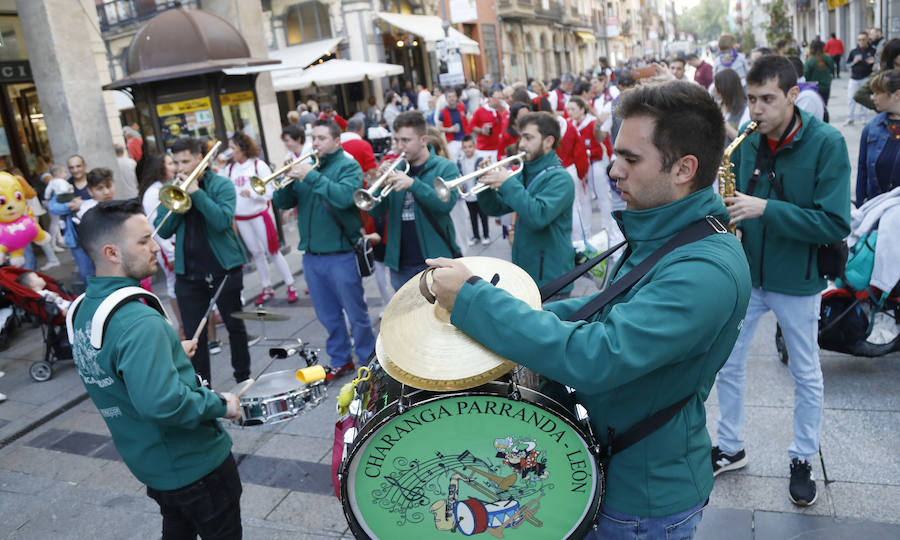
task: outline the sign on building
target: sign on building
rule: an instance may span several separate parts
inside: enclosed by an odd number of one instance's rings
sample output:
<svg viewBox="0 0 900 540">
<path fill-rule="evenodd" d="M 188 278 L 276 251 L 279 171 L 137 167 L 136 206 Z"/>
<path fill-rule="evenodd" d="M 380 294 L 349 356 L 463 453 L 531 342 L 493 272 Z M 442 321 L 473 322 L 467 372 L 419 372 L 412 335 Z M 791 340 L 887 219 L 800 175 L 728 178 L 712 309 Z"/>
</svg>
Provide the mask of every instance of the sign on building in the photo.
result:
<svg viewBox="0 0 900 540">
<path fill-rule="evenodd" d="M 449 0 L 450 21 L 454 24 L 468 22 L 477 20 L 478 16 L 477 9 L 477 5 L 475 0 Z"/>
<path fill-rule="evenodd" d="M 438 63 L 439 82 L 441 86 L 453 86 L 465 84 L 465 77 L 463 69 L 462 57 L 460 53 L 458 40 L 454 38 L 446 38 L 436 42 L 435 47 Z"/>
</svg>

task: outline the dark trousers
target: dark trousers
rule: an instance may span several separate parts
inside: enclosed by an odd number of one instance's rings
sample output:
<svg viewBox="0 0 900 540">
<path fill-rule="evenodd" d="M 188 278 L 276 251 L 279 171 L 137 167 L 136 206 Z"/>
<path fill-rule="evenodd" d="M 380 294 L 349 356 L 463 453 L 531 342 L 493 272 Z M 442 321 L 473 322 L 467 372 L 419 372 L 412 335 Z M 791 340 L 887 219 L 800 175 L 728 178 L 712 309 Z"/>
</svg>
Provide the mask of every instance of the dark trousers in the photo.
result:
<svg viewBox="0 0 900 540">
<path fill-rule="evenodd" d="M 822 98 L 827 108 L 827 106 L 830 95 L 830 87 L 826 89 L 823 89 L 820 85 L 818 88 L 818 92 Z"/>
<path fill-rule="evenodd" d="M 198 534 L 204 540 L 217 539 L 239 539 L 243 536 L 240 514 L 240 501 L 242 487 L 237 468 L 233 455 L 229 454 L 225 461 L 208 475 L 189 485 L 175 490 L 162 491 L 147 487 L 147 494 L 158 503 L 163 520 L 162 540 L 195 540 Z"/>
<path fill-rule="evenodd" d="M 474 238 L 479 238 L 477 225 L 479 217 L 481 222 L 483 234 L 482 234 L 481 238 L 489 238 L 488 227 L 488 217 L 481 209 L 477 201 L 470 202 L 466 200 L 466 204 L 468 208 Z"/>
<path fill-rule="evenodd" d="M 246 328 L 244 322 L 231 316 L 232 312 L 241 310 L 242 270 L 238 268 L 230 271 L 226 284 L 216 303 L 229 334 L 231 354 L 231 362 L 233 367 L 235 380 L 239 382 L 250 377 L 250 358 Z M 190 339 L 198 326 L 216 290 L 221 282 L 222 277 L 210 276 L 206 279 L 191 279 L 182 275 L 176 275 L 175 291 L 185 330 L 186 338 Z M 191 360 L 196 372 L 211 383 L 211 375 L 207 331 L 202 331 L 199 336 L 197 350 Z"/>
<path fill-rule="evenodd" d="M 833 58 L 834 66 L 834 76 L 835 78 L 839 78 L 840 66 L 841 55 L 831 55 L 832 60 Z"/>
</svg>

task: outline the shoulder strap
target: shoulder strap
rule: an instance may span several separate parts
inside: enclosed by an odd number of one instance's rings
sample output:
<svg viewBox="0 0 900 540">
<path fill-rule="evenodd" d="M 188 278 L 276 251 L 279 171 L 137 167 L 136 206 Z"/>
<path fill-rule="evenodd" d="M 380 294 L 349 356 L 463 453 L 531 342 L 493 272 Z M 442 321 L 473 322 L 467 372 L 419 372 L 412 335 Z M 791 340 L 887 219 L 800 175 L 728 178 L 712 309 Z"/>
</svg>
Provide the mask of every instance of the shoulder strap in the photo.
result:
<svg viewBox="0 0 900 540">
<path fill-rule="evenodd" d="M 458 258 L 463 255 L 456 248 L 455 250 L 452 243 L 445 233 L 438 225 L 437 221 L 425 206 L 417 203 L 417 205 L 423 214 L 429 222 L 431 226 L 447 246 L 451 253 L 453 258 Z"/>
<path fill-rule="evenodd" d="M 589 271 L 595 266 L 610 256 L 628 242 L 623 241 L 611 248 L 581 264 L 570 271 L 546 284 L 540 288 L 541 299 L 542 303 L 545 302 L 571 283 Z"/>
<path fill-rule="evenodd" d="M 342 224 L 336 214 L 333 208 L 327 200 L 323 198 L 321 198 L 322 203 L 325 209 L 336 224 L 340 230 L 343 237 L 347 240 L 352 249 L 353 243 L 350 238 L 347 234 Z"/>
<path fill-rule="evenodd" d="M 679 233 L 654 252 L 624 276 L 616 281 L 570 316 L 567 320 L 572 321 L 586 320 L 604 308 L 606 304 L 630 288 L 645 275 L 657 262 L 674 249 L 701 239 L 714 233 L 727 234 L 728 230 L 718 219 L 712 216 L 708 216 L 704 219 L 696 222 Z"/>
<path fill-rule="evenodd" d="M 616 454 L 621 452 L 653 433 L 671 420 L 695 395 L 692 393 L 673 404 L 652 414 L 631 427 L 619 436 L 615 436 L 614 430 L 609 427 L 608 436 L 607 457 L 611 457 Z"/>
<path fill-rule="evenodd" d="M 73 325 L 75 316 L 80 305 L 87 294 L 82 293 L 71 304 L 66 316 L 66 325 L 68 338 L 70 344 L 74 344 L 74 330 Z"/>
</svg>

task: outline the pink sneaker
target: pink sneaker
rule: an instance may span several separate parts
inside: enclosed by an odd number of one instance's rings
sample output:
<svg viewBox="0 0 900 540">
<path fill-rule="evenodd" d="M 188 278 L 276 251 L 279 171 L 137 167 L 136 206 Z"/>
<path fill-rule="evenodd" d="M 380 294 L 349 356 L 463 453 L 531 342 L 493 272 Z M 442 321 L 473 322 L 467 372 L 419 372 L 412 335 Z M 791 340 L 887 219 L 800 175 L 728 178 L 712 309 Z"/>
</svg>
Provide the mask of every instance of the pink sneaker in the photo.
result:
<svg viewBox="0 0 900 540">
<path fill-rule="evenodd" d="M 288 303 L 293 303 L 297 301 L 298 300 L 298 296 L 296 291 L 293 286 L 288 286 L 287 289 L 287 299 Z"/>
<path fill-rule="evenodd" d="M 268 289 L 263 289 L 263 290 L 255 302 L 255 305 L 260 306 L 270 299 L 274 297 L 274 292 Z"/>
</svg>

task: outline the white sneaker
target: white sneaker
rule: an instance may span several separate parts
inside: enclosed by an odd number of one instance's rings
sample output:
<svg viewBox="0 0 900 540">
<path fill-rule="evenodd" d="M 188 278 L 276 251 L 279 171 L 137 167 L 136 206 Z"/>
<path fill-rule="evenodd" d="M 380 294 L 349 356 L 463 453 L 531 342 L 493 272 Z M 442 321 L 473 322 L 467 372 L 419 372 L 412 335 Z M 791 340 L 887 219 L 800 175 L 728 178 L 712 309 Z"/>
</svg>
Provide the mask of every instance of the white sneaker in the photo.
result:
<svg viewBox="0 0 900 540">
<path fill-rule="evenodd" d="M 489 245 L 491 242 L 490 238 L 486 237 L 481 240 L 481 244 L 484 245 Z"/>
<path fill-rule="evenodd" d="M 1 371 L 0 372 L 0 378 L 2 378 L 5 374 L 5 372 Z"/>
<path fill-rule="evenodd" d="M 54 244 L 52 247 L 53 251 L 57 253 L 61 253 L 65 251 L 65 248 L 59 246 Z"/>
<path fill-rule="evenodd" d="M 5 394 L 1 393 L 0 394 L 0 402 L 6 401 L 7 397 Z"/>
<path fill-rule="evenodd" d="M 847 119 L 843 124 L 843 126 L 850 126 L 854 124 L 854 123 L 853 119 Z"/>
<path fill-rule="evenodd" d="M 61 261 L 58 260 L 54 261 L 49 261 L 40 267 L 40 270 L 44 271 L 52 268 L 60 266 L 60 262 Z"/>
<path fill-rule="evenodd" d="M 470 247 L 475 245 L 477 241 L 477 238 L 473 237 L 468 240 L 468 246 Z"/>
</svg>

